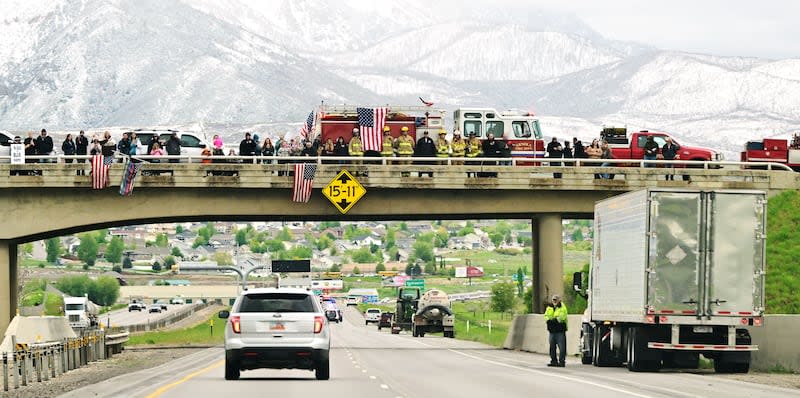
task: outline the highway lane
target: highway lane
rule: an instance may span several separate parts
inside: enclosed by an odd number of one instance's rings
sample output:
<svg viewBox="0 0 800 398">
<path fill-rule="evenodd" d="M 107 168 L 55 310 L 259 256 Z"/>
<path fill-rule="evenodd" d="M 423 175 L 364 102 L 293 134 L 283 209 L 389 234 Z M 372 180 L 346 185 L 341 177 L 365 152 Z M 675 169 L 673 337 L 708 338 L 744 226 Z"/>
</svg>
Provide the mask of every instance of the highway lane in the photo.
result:
<svg viewBox="0 0 800 398">
<path fill-rule="evenodd" d="M 273 396 L 306 396 L 317 394 L 333 397 L 529 397 L 534 396 L 557 397 L 654 397 L 800 397 L 800 391 L 783 389 L 717 378 L 712 375 L 685 372 L 633 373 L 621 368 L 599 368 L 581 365 L 572 357 L 565 368 L 547 368 L 547 356 L 519 352 L 500 350 L 476 343 L 443 338 L 430 334 L 423 338 L 414 338 L 407 334 L 392 335 L 386 330 L 379 332 L 374 325 L 365 326 L 361 315 L 351 308 L 346 311 L 345 323 L 329 325 L 333 330 L 333 348 L 331 354 L 331 381 L 316 381 L 313 372 L 294 370 L 259 370 L 243 372 L 240 381 L 224 381 L 223 376 L 223 351 L 217 348 L 204 351 L 205 356 L 172 372 L 157 371 L 152 377 L 146 374 L 134 376 L 139 389 L 124 389 L 126 396 L 174 398 L 205 396 L 216 392 L 238 396 L 259 396 L 267 392 Z M 102 385 L 94 385 L 92 392 L 77 392 L 74 396 L 124 396 L 105 393 Z M 106 383 L 119 391 L 125 383 L 113 378 Z"/>
<path fill-rule="evenodd" d="M 155 312 L 151 313 L 146 310 L 138 311 L 130 311 L 126 308 L 99 315 L 99 320 L 105 327 L 110 323 L 112 327 L 117 326 L 126 326 L 140 324 L 146 324 L 149 322 L 154 322 L 172 315 L 181 310 L 188 308 L 193 304 L 168 304 L 168 309 L 159 313 Z"/>
</svg>

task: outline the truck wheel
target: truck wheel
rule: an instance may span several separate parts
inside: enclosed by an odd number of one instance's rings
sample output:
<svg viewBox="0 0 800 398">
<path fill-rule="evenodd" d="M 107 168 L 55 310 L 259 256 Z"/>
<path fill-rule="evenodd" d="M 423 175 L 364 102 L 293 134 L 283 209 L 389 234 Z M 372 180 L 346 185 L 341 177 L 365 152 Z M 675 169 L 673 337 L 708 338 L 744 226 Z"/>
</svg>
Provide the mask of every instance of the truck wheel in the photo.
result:
<svg viewBox="0 0 800 398">
<path fill-rule="evenodd" d="M 240 377 L 240 371 L 238 363 L 225 359 L 225 380 L 238 380 Z"/>
<path fill-rule="evenodd" d="M 637 327 L 633 327 L 629 329 L 627 341 L 627 367 L 629 371 L 638 372 L 645 372 L 658 371 L 661 366 L 661 360 L 646 360 L 642 359 L 647 348 L 647 336 L 641 328 Z"/>
<path fill-rule="evenodd" d="M 613 353 L 610 348 L 607 339 L 603 342 L 603 338 L 609 331 L 608 327 L 599 326 L 594 329 L 593 340 L 593 348 L 592 362 L 594 366 L 601 367 L 609 367 L 614 365 L 611 357 Z"/>
<path fill-rule="evenodd" d="M 329 380 L 330 376 L 330 364 L 329 359 L 319 360 L 315 365 L 315 376 L 317 380 Z"/>
<path fill-rule="evenodd" d="M 369 321 L 365 321 L 365 325 L 368 326 L 369 325 Z"/>
<path fill-rule="evenodd" d="M 581 337 L 581 360 L 582 364 L 587 365 L 592 364 L 592 329 L 589 324 L 585 324 L 582 326 Z"/>
</svg>

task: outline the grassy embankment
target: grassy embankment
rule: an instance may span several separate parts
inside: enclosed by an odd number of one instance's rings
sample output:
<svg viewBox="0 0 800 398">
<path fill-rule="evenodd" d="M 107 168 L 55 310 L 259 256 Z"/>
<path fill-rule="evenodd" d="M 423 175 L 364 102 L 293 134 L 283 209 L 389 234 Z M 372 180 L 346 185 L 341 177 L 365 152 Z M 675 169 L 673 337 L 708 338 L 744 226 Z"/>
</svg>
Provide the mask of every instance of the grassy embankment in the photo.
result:
<svg viewBox="0 0 800 398">
<path fill-rule="evenodd" d="M 796 243 L 800 241 L 800 194 L 796 191 L 787 191 L 769 199 L 767 217 L 767 241 L 766 258 L 767 262 L 765 290 L 767 312 L 774 314 L 795 314 L 800 313 L 800 292 L 797 288 L 800 284 L 800 276 L 797 271 L 800 266 L 800 246 Z"/>
<path fill-rule="evenodd" d="M 179 346 L 202 345 L 223 345 L 223 340 L 224 328 L 227 320 L 218 318 L 215 313 L 211 318 L 193 327 L 177 330 L 149 332 L 130 336 L 127 346 Z M 209 324 L 210 319 L 213 323 L 213 336 L 212 333 L 212 328 Z"/>
</svg>

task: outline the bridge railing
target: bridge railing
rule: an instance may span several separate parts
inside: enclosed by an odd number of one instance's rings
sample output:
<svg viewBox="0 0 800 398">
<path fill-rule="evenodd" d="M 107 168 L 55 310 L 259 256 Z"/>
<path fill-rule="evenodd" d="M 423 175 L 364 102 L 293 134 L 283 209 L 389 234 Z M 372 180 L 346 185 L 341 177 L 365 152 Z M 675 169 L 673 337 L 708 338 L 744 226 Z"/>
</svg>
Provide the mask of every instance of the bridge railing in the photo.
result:
<svg viewBox="0 0 800 398">
<path fill-rule="evenodd" d="M 324 188 L 343 168 L 349 171 L 367 188 L 490 189 L 630 190 L 662 185 L 665 180 L 672 179 L 665 184 L 691 184 L 701 188 L 792 189 L 799 185 L 798 174 L 782 172 L 790 169 L 784 165 L 773 163 L 754 163 L 725 161 L 703 162 L 681 160 L 579 159 L 451 158 L 396 158 L 308 157 L 218 157 L 226 163 L 196 163 L 200 158 L 175 156 L 177 163 L 141 163 L 141 175 L 135 182 L 136 187 L 217 188 L 292 188 L 294 165 L 301 162 L 318 164 L 314 182 L 314 188 Z M 92 187 L 91 167 L 89 163 L 57 163 L 63 156 L 49 157 L 54 163 L 9 164 L 0 162 L 0 189 L 24 187 L 42 188 L 69 187 Z M 114 163 L 109 169 L 109 183 L 118 187 L 126 167 L 123 163 Z"/>
</svg>

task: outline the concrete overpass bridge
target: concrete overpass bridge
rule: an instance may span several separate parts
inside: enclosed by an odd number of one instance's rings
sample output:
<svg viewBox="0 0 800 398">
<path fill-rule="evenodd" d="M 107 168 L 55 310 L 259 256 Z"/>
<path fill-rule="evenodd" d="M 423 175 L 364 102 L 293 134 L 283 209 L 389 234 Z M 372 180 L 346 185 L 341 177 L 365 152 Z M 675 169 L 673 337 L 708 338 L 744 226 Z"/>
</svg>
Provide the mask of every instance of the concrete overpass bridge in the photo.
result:
<svg viewBox="0 0 800 398">
<path fill-rule="evenodd" d="M 297 221 L 421 220 L 503 218 L 531 220 L 534 243 L 533 270 L 535 303 L 540 305 L 549 294 L 562 293 L 562 218 L 591 218 L 595 201 L 624 192 L 651 187 L 706 189 L 760 189 L 772 194 L 800 187 L 799 175 L 793 172 L 743 169 L 737 166 L 712 169 L 675 169 L 628 167 L 601 168 L 588 166 L 572 167 L 455 165 L 347 165 L 319 164 L 314 183 L 314 190 L 310 203 L 291 203 L 292 177 L 277 174 L 292 167 L 286 164 L 200 164 L 196 163 L 144 164 L 144 171 L 161 170 L 160 175 L 139 175 L 132 197 L 121 197 L 118 191 L 124 164 L 113 164 L 110 170 L 111 187 L 103 190 L 92 190 L 88 164 L 49 163 L 16 165 L 0 164 L 0 206 L 4 211 L 0 232 L 0 330 L 4 330 L 17 308 L 17 245 L 25 242 L 110 227 L 151 223 L 195 221 Z M 343 168 L 367 177 L 356 177 L 367 190 L 366 195 L 344 216 L 319 192 Z M 690 175 L 692 181 L 664 181 L 667 173 Z M 616 179 L 595 179 L 594 174 L 612 171 Z M 496 177 L 467 177 L 468 172 L 496 173 Z M 419 171 L 433 173 L 433 178 L 416 176 Z M 563 178 L 554 179 L 552 172 L 562 172 Z M 22 171 L 38 170 L 33 176 Z M 77 170 L 85 170 L 87 175 L 78 175 Z"/>
</svg>

